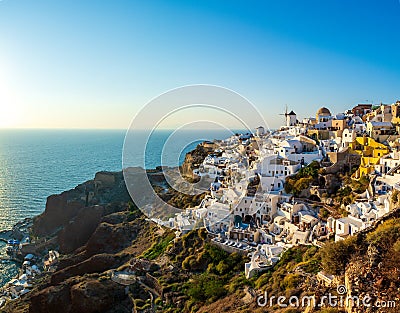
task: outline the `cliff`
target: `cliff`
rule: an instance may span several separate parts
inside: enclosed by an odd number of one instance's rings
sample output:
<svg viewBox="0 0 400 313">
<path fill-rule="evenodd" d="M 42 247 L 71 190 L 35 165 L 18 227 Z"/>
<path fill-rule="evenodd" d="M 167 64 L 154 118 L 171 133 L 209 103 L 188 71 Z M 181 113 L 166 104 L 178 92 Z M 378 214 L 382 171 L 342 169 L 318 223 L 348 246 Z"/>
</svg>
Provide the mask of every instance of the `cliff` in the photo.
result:
<svg viewBox="0 0 400 313">
<path fill-rule="evenodd" d="M 218 147 L 217 144 L 209 142 L 205 142 L 198 144 L 194 150 L 186 154 L 185 159 L 181 167 L 181 172 L 184 177 L 191 179 L 195 179 L 197 177 L 194 177 L 193 170 L 198 168 L 205 158 L 209 153 L 214 151 Z"/>
<path fill-rule="evenodd" d="M 174 236 L 169 232 L 161 231 L 157 225 L 148 221 L 131 201 L 124 182 L 122 173 L 101 172 L 96 174 L 95 178 L 59 195 L 53 195 L 48 198 L 45 211 L 34 219 L 31 231 L 34 238 L 33 242 L 24 247 L 24 252 L 43 256 L 51 249 L 56 249 L 62 254 L 54 271 L 41 274 L 35 281 L 34 289 L 17 301 L 13 301 L 3 308 L 5 312 L 132 312 L 136 299 L 148 299 L 148 287 L 137 285 L 127 288 L 111 280 L 113 270 L 130 268 L 132 259 L 139 257 L 166 235 L 169 243 Z M 188 197 L 170 189 L 166 191 L 163 187 L 161 197 L 175 205 L 197 205 L 201 197 Z M 148 177 L 155 187 L 168 185 L 160 169 L 148 171 Z M 158 281 L 145 276 L 144 281 L 156 288 Z M 159 266 L 153 263 L 146 275 L 150 275 Z"/>
<path fill-rule="evenodd" d="M 400 290 L 400 211 L 398 208 L 388 216 L 377 223 L 376 225 L 357 234 L 357 251 L 346 268 L 344 276 L 344 279 L 348 297 L 356 297 L 361 300 L 368 299 L 368 304 L 372 306 L 366 309 L 365 306 L 350 303 L 345 307 L 348 313 L 365 312 L 367 309 L 372 312 L 399 312 Z"/>
<path fill-rule="evenodd" d="M 110 212 L 105 211 L 96 205 L 114 204 L 112 210 L 118 210 L 118 204 L 127 203 L 130 199 L 124 183 L 122 172 L 115 173 L 101 172 L 96 174 L 94 179 L 77 186 L 75 189 L 64 192 L 59 195 L 53 195 L 48 197 L 45 210 L 43 213 L 35 218 L 32 230 L 33 234 L 42 237 L 51 236 L 57 233 L 68 224 L 72 224 L 79 219 L 78 215 L 86 214 L 85 222 L 92 223 L 91 219 L 98 219 L 100 216 Z"/>
<path fill-rule="evenodd" d="M 130 198 L 125 186 L 122 173 L 101 172 L 96 174 L 95 178 L 78 186 L 72 190 L 48 197 L 45 212 L 33 219 L 32 232 L 34 242 L 24 247 L 25 252 L 32 252 L 38 255 L 44 255 L 50 249 L 57 249 L 62 255 L 55 271 L 42 274 L 37 280 L 34 289 L 20 300 L 11 302 L 3 311 L 8 312 L 105 312 L 109 309 L 113 312 L 121 312 L 120 307 L 132 307 L 131 299 L 126 297 L 125 289 L 121 286 L 101 277 L 109 277 L 108 271 L 116 268 L 128 262 L 134 256 L 139 255 L 151 245 L 147 237 L 148 233 L 156 226 L 149 224 L 137 209 L 135 210 L 130 202 Z"/>
<path fill-rule="evenodd" d="M 375 227 L 363 231 L 339 249 L 332 249 L 330 255 L 314 246 L 298 246 L 288 250 L 274 267 L 261 275 L 248 280 L 243 277 L 244 264 L 249 258 L 234 253 L 229 254 L 210 243 L 206 230 L 196 230 L 176 239 L 174 232 L 162 228 L 146 219 L 130 201 L 121 173 L 100 173 L 92 180 L 78 186 L 73 190 L 49 197 L 45 212 L 34 219 L 32 229 L 37 241 L 29 246 L 35 253 L 43 255 L 50 249 L 58 249 L 62 255 L 54 271 L 44 273 L 36 278 L 33 290 L 5 306 L 2 312 L 27 312 L 31 313 L 54 312 L 66 313 L 79 312 L 222 312 L 287 312 L 286 308 L 274 307 L 258 307 L 256 295 L 291 296 L 315 295 L 320 297 L 336 290 L 336 286 L 325 287 L 318 279 L 317 275 L 328 258 L 333 267 L 339 265 L 337 280 L 346 285 L 348 294 L 362 296 L 367 293 L 375 296 L 375 300 L 398 299 L 399 289 L 399 246 L 400 234 L 399 211 L 395 211 Z M 149 178 L 155 187 L 160 186 L 161 197 L 177 206 L 194 205 L 202 198 L 185 196 L 171 189 L 162 188 L 166 183 L 160 170 L 148 171 Z M 128 280 L 118 277 L 116 273 L 131 273 Z M 346 307 L 347 312 L 367 312 L 356 308 Z M 389 310 L 370 310 L 370 312 L 392 312 Z M 305 310 L 292 309 L 288 312 L 300 312 Z M 328 312 L 338 312 L 334 308 Z"/>
</svg>

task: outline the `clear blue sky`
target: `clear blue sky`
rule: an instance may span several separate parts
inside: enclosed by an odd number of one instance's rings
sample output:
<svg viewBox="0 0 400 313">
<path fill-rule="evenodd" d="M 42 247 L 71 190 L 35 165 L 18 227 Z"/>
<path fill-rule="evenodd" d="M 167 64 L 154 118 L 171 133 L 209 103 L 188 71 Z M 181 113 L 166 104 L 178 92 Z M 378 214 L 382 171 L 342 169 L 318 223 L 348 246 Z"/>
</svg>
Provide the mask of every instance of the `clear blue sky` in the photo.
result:
<svg viewBox="0 0 400 313">
<path fill-rule="evenodd" d="M 0 7 L 0 127 L 127 128 L 134 115 L 148 100 L 169 89 L 189 84 L 214 84 L 231 88 L 249 99 L 258 107 L 272 127 L 278 126 L 283 119 L 279 115 L 287 104 L 301 117 L 313 115 L 320 106 L 326 106 L 334 112 L 342 111 L 360 102 L 370 101 L 391 103 L 400 98 L 400 4 L 398 0 L 370 1 L 327 0 L 275 1 L 239 1 L 231 0 L 173 1 L 7 0 L 1 0 Z"/>
</svg>

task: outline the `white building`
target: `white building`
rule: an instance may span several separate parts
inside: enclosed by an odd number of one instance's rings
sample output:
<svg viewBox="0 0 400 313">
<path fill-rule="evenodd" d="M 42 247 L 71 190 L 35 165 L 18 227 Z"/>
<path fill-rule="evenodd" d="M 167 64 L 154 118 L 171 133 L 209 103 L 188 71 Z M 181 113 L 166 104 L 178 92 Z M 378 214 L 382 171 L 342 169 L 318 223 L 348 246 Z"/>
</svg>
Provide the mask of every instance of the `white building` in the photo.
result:
<svg viewBox="0 0 400 313">
<path fill-rule="evenodd" d="M 265 130 L 264 127 L 260 126 L 256 128 L 256 135 L 259 137 L 263 136 L 265 134 Z"/>
<path fill-rule="evenodd" d="M 300 162 L 282 158 L 278 155 L 275 154 L 262 157 L 261 161 L 257 162 L 253 167 L 255 172 L 263 176 L 276 177 L 281 177 L 285 178 L 296 173 L 301 167 Z"/>
<path fill-rule="evenodd" d="M 349 236 L 353 236 L 354 235 L 361 230 L 365 228 L 366 228 L 366 224 L 360 219 L 352 216 L 347 216 L 349 217 L 344 217 L 336 220 L 335 223 L 335 241 L 343 240 Z"/>
<path fill-rule="evenodd" d="M 292 110 L 290 113 L 285 114 L 286 120 L 286 125 L 287 127 L 294 126 L 297 124 L 297 120 L 296 115 Z"/>
<path fill-rule="evenodd" d="M 231 218 L 231 213 L 230 206 L 226 204 L 214 201 L 214 203 L 207 207 L 207 212 L 204 218 L 204 224 L 210 231 L 215 232 L 222 232 L 227 230 L 230 224 Z"/>
<path fill-rule="evenodd" d="M 352 129 L 354 129 L 357 134 L 360 135 L 366 132 L 366 125 L 362 119 L 358 116 L 353 116 L 351 120 L 348 123 L 349 127 Z"/>
<path fill-rule="evenodd" d="M 396 151 L 395 152 L 391 152 L 391 153 L 380 158 L 379 162 L 380 163 L 375 166 L 375 170 L 379 173 L 384 174 L 388 174 L 389 172 L 393 172 L 394 170 L 400 166 L 400 153 Z"/>
<path fill-rule="evenodd" d="M 339 150 L 342 150 L 348 147 L 350 143 L 354 142 L 357 136 L 357 134 L 355 130 L 353 129 L 344 129 L 342 134 L 341 145 L 341 149 Z"/>
<path fill-rule="evenodd" d="M 299 136 L 294 139 L 285 140 L 280 142 L 278 147 L 274 151 L 282 158 L 297 162 L 301 162 L 303 160 L 305 164 L 308 164 L 315 160 L 321 160 L 323 157 L 322 152 L 317 146 L 315 141 L 307 137 L 303 136 Z"/>
<path fill-rule="evenodd" d="M 252 197 L 246 196 L 240 199 L 240 200 L 236 205 L 232 206 L 232 213 L 236 216 L 240 216 L 244 220 L 247 215 L 252 217 L 257 224 L 261 226 L 261 225 L 265 224 L 270 221 L 272 221 L 273 217 L 277 215 L 278 205 L 288 200 L 289 196 L 276 193 L 259 193 Z"/>
<path fill-rule="evenodd" d="M 274 177 L 265 176 L 261 176 L 260 178 L 261 190 L 264 192 L 279 191 L 283 189 L 284 187 L 284 178 Z"/>
</svg>

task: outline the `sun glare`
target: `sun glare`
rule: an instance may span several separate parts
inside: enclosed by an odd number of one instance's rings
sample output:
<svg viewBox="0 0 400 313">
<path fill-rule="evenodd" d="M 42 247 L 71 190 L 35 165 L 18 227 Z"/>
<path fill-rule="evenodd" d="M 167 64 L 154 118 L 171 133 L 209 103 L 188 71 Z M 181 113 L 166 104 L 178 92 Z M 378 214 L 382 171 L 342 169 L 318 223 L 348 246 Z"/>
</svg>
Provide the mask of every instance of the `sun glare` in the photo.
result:
<svg viewBox="0 0 400 313">
<path fill-rule="evenodd" d="M 0 77 L 0 128 L 12 128 L 17 127 L 21 120 L 20 110 L 17 103 L 17 93 L 15 89 L 5 77 L 9 77 L 12 72 L 10 69 L 10 62 L 5 62 L 6 58 L 0 55 L 0 67 L 2 70 Z"/>
<path fill-rule="evenodd" d="M 11 128 L 17 126 L 18 119 L 19 113 L 15 104 L 13 100 L 8 97 L 4 92 L 5 91 L 0 89 L 0 128 Z"/>
</svg>

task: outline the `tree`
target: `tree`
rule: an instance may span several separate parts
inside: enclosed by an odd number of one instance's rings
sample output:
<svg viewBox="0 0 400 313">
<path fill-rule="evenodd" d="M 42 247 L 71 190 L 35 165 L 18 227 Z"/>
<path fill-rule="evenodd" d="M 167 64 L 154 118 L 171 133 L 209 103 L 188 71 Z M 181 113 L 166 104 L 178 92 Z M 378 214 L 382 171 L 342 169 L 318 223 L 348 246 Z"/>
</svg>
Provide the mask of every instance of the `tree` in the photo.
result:
<svg viewBox="0 0 400 313">
<path fill-rule="evenodd" d="M 356 237 L 350 237 L 345 240 L 343 240 L 336 242 L 332 242 L 323 247 L 321 251 L 321 263 L 324 270 L 329 273 L 335 275 L 341 275 L 345 272 L 346 267 L 353 255 L 356 250 Z"/>
</svg>

